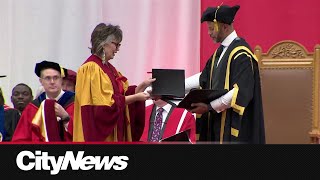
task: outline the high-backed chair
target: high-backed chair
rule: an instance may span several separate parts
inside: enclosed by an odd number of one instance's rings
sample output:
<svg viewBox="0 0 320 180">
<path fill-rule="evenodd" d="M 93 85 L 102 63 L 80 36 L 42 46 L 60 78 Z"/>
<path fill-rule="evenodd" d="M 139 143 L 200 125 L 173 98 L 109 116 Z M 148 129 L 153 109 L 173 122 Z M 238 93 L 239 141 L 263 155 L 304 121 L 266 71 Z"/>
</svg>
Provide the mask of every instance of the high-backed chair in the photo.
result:
<svg viewBox="0 0 320 180">
<path fill-rule="evenodd" d="M 320 138 L 319 109 L 319 83 L 320 49 L 320 45 L 316 45 L 313 52 L 308 52 L 303 45 L 293 41 L 285 40 L 275 44 L 264 54 L 260 46 L 255 47 L 255 54 L 259 60 L 259 64 L 261 80 L 262 94 L 266 133 L 266 144 L 301 144 L 318 143 Z"/>
</svg>

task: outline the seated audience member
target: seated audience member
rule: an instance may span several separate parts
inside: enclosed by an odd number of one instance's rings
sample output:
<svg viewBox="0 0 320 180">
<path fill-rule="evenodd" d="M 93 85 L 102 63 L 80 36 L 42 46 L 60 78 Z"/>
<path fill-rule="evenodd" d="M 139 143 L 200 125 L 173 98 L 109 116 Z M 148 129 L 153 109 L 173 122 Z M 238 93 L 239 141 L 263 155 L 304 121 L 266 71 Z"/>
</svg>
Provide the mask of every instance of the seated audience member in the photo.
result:
<svg viewBox="0 0 320 180">
<path fill-rule="evenodd" d="M 22 114 L 13 136 L 12 141 L 16 141 L 21 142 L 25 141 L 40 142 L 67 141 L 72 141 L 72 136 L 74 101 L 74 92 L 66 91 L 66 92 L 62 90 L 62 79 L 65 75 L 65 73 L 58 63 L 47 61 L 43 61 L 35 65 L 35 73 L 39 78 L 39 80 L 45 91 L 34 100 L 28 104 Z"/>
<path fill-rule="evenodd" d="M 29 103 L 33 100 L 33 96 L 31 88 L 27 85 L 23 83 L 19 83 L 12 89 L 11 102 L 12 102 L 15 109 L 19 110 L 20 114 L 20 116 L 22 112 Z"/>
<path fill-rule="evenodd" d="M 19 111 L 16 109 L 12 108 L 5 104 L 5 102 L 1 88 L 0 89 L 0 142 L 3 141 L 11 141 L 14 131 L 18 123 L 20 116 Z"/>
<path fill-rule="evenodd" d="M 62 90 L 65 91 L 70 91 L 75 92 L 76 76 L 76 72 L 72 70 L 68 69 L 65 69 L 64 67 L 64 72 L 66 72 L 64 79 L 63 77 L 62 86 Z M 42 85 L 40 86 L 39 87 L 36 92 L 35 98 L 36 98 L 45 91 L 44 90 L 44 89 Z"/>
<path fill-rule="evenodd" d="M 63 79 L 62 85 L 62 89 L 65 91 L 70 91 L 75 92 L 76 78 L 77 73 L 74 71 L 70 69 L 65 69 L 67 75 Z"/>
<path fill-rule="evenodd" d="M 153 104 L 147 106 L 145 114 L 145 125 L 143 133 L 139 141 L 148 142 L 159 142 L 163 140 L 186 130 L 190 130 L 188 135 L 189 139 L 189 142 L 194 143 L 196 142 L 196 138 L 195 129 L 196 124 L 194 115 L 186 110 L 181 108 L 176 108 L 176 105 L 173 103 L 168 104 L 165 100 L 157 99 L 158 100 L 153 100 Z"/>
</svg>

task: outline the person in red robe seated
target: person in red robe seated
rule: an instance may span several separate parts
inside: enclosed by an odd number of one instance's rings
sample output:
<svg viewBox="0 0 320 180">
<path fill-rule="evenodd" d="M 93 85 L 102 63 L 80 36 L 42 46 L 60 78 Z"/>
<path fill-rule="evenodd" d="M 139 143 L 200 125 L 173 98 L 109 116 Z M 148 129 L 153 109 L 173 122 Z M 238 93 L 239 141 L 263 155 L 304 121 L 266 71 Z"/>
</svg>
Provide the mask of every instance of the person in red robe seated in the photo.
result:
<svg viewBox="0 0 320 180">
<path fill-rule="evenodd" d="M 155 79 L 147 79 L 137 86 L 133 85 L 129 86 L 129 82 L 109 61 L 114 58 L 115 54 L 119 51 L 122 39 L 122 31 L 118 25 L 99 23 L 94 29 L 91 35 L 91 55 L 80 67 L 77 72 L 76 88 L 75 93 L 75 113 L 74 122 L 73 141 L 78 142 L 124 142 L 139 141 L 144 127 L 145 100 L 150 99 L 150 94 L 144 91 Z"/>
<path fill-rule="evenodd" d="M 66 73 L 66 75 L 63 79 L 62 85 L 62 89 L 65 91 L 70 91 L 75 92 L 76 78 L 77 73 L 74 71 L 70 69 L 64 69 Z"/>
<path fill-rule="evenodd" d="M 65 73 L 58 63 L 47 61 L 43 61 L 35 65 L 35 72 L 39 79 L 39 80 L 45 91 L 30 103 L 26 107 L 23 112 L 13 135 L 12 142 L 51 142 L 72 141 L 73 120 L 74 102 L 74 92 L 66 91 L 62 91 L 62 79 L 65 75 Z"/>
<path fill-rule="evenodd" d="M 145 127 L 142 135 L 139 141 L 146 142 L 158 142 L 165 141 L 170 138 L 176 135 L 176 136 L 182 132 L 187 132 L 187 138 L 181 140 L 177 139 L 176 141 L 187 141 L 191 143 L 196 143 L 196 125 L 195 116 L 190 112 L 185 109 L 181 108 L 177 108 L 173 102 L 161 100 L 162 99 L 156 99 L 158 100 L 153 100 L 153 104 L 147 106 L 146 108 L 145 123 Z M 156 121 L 158 120 L 160 119 L 160 122 Z M 159 126 L 159 129 L 156 127 Z"/>
</svg>

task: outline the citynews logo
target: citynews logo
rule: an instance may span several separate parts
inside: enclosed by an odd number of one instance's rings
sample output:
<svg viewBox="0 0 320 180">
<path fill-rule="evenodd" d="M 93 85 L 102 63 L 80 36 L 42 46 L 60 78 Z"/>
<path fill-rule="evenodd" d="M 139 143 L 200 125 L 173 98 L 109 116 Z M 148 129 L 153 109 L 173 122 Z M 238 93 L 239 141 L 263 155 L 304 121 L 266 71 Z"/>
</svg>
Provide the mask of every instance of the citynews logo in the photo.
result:
<svg viewBox="0 0 320 180">
<path fill-rule="evenodd" d="M 16 163 L 19 168 L 24 171 L 28 171 L 33 169 L 38 170 L 45 170 L 50 171 L 50 175 L 56 175 L 62 170 L 67 170 L 69 163 L 72 170 L 90 170 L 94 168 L 94 170 L 124 170 L 128 165 L 128 160 L 129 160 L 128 156 L 84 156 L 84 151 L 79 151 L 75 158 L 73 151 L 66 151 L 65 155 L 57 157 L 48 155 L 48 152 L 43 152 L 36 149 L 35 153 L 28 151 L 22 151 L 17 155 L 16 159 Z"/>
</svg>

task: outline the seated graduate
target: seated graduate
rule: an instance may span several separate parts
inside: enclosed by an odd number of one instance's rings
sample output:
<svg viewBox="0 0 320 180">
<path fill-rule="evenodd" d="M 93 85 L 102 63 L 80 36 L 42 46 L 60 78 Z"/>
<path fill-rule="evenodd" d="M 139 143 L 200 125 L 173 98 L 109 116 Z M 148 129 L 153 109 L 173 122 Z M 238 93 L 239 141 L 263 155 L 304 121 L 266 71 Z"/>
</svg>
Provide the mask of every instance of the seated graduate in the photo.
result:
<svg viewBox="0 0 320 180">
<path fill-rule="evenodd" d="M 5 104 L 5 102 L 1 88 L 0 89 L 0 142 L 5 141 L 11 141 L 14 131 L 18 123 L 20 117 L 19 112 L 18 110 L 11 107 Z M 2 76 L 0 77 L 4 77 L 6 76 Z"/>
<path fill-rule="evenodd" d="M 27 105 L 33 100 L 33 96 L 31 88 L 27 85 L 23 83 L 19 83 L 12 89 L 11 100 L 12 103 L 15 109 L 19 110 L 20 114 L 21 116 L 21 114 Z"/>
<path fill-rule="evenodd" d="M 76 78 L 77 73 L 74 71 L 70 69 L 64 69 L 66 73 L 66 75 L 63 79 L 62 83 L 62 87 L 63 91 L 70 91 L 75 92 Z"/>
<path fill-rule="evenodd" d="M 158 98 L 157 100 L 153 100 L 153 104 L 147 106 L 145 114 L 145 125 L 143 133 L 139 141 L 146 142 L 159 142 L 180 133 L 184 131 L 188 131 L 188 141 L 192 143 L 196 143 L 196 135 L 195 131 L 196 125 L 195 116 L 190 112 L 182 108 L 176 108 L 176 104 L 167 102 Z"/>
<path fill-rule="evenodd" d="M 45 91 L 30 103 L 27 106 L 23 112 L 13 136 L 12 141 L 17 142 L 15 141 L 21 142 L 25 141 L 40 142 L 68 141 L 72 141 L 73 122 L 74 100 L 74 92 L 66 91 L 62 91 L 62 78 L 65 77 L 65 73 L 58 63 L 47 61 L 43 61 L 35 65 L 35 73 L 39 78 L 39 80 Z"/>
</svg>

